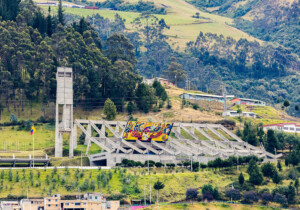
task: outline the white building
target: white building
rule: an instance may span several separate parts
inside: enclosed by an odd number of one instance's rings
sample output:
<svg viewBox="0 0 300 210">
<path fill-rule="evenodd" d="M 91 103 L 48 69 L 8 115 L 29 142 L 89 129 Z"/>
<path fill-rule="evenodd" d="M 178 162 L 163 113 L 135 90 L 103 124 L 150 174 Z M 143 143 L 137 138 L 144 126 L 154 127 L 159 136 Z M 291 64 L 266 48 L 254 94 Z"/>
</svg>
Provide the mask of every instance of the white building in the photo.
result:
<svg viewBox="0 0 300 210">
<path fill-rule="evenodd" d="M 270 129 L 280 131 L 292 133 L 300 133 L 300 124 L 294 123 L 278 123 L 280 124 L 275 124 L 265 125 L 263 126 L 265 131 Z"/>
<path fill-rule="evenodd" d="M 179 97 L 183 99 L 192 100 L 200 100 L 213 101 L 224 102 L 224 96 L 217 95 L 203 94 L 188 93 L 184 93 L 179 96 Z M 234 95 L 227 95 L 226 98 L 228 100 L 232 100 L 230 99 L 234 98 Z"/>
<path fill-rule="evenodd" d="M 224 111 L 222 115 L 224 116 L 235 117 L 246 117 L 255 118 L 258 116 L 255 113 L 251 112 L 246 112 L 238 113 L 237 111 L 231 110 L 228 110 Z"/>
</svg>

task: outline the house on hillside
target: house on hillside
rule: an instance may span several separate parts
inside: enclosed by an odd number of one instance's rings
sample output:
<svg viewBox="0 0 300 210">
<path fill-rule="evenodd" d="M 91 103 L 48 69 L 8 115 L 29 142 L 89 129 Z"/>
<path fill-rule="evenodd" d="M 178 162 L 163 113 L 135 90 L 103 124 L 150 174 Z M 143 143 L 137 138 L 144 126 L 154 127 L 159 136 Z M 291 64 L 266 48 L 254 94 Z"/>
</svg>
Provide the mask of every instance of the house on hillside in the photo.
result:
<svg viewBox="0 0 300 210">
<path fill-rule="evenodd" d="M 144 78 L 143 77 L 143 81 L 145 84 L 152 85 L 155 80 L 155 79 L 161 83 L 162 84 L 170 86 L 175 86 L 173 83 L 168 80 L 164 78 L 157 77 L 155 78 L 150 79 Z"/>
<path fill-rule="evenodd" d="M 244 117 L 255 118 L 258 116 L 255 113 L 251 112 L 246 112 L 238 113 L 237 111 L 231 110 L 227 110 L 225 111 L 224 111 L 222 115 L 225 117 L 225 116 L 232 117 Z"/>
<path fill-rule="evenodd" d="M 184 93 L 179 96 L 179 97 L 183 99 L 194 100 L 199 100 L 214 101 L 223 102 L 224 104 L 224 96 L 217 95 L 201 94 L 188 93 Z M 226 96 L 227 100 L 230 100 L 234 98 L 234 95 L 228 95 Z"/>
<path fill-rule="evenodd" d="M 266 131 L 270 129 L 278 131 L 286 132 L 291 133 L 300 133 L 300 124 L 294 123 L 277 123 L 279 124 L 275 124 L 265 125 L 263 127 L 265 131 Z"/>
<path fill-rule="evenodd" d="M 232 101 L 233 103 L 245 105 L 251 105 L 264 106 L 267 104 L 263 101 L 253 99 L 241 98 L 233 98 Z"/>
</svg>

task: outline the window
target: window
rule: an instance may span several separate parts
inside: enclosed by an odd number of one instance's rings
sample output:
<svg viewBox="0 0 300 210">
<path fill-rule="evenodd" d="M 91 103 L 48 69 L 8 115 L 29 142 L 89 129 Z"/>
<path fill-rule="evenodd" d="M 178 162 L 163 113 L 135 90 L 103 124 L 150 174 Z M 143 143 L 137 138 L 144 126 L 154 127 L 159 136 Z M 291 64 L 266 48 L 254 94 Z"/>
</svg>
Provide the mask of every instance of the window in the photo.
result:
<svg viewBox="0 0 300 210">
<path fill-rule="evenodd" d="M 300 128 L 296 128 L 296 131 L 300 131 Z"/>
<path fill-rule="evenodd" d="M 55 199 L 55 202 L 57 202 L 57 199 Z"/>
<path fill-rule="evenodd" d="M 95 196 L 95 199 L 97 199 L 97 196 Z"/>
<path fill-rule="evenodd" d="M 71 77 L 71 72 L 66 72 L 66 77 Z"/>
<path fill-rule="evenodd" d="M 290 127 L 290 130 L 294 130 L 294 128 Z"/>
<path fill-rule="evenodd" d="M 288 128 L 286 127 L 282 128 L 285 130 L 288 130 Z"/>
<path fill-rule="evenodd" d="M 66 206 L 69 206 L 69 203 L 65 203 Z"/>
<path fill-rule="evenodd" d="M 56 207 L 58 207 L 58 204 L 56 204 Z"/>
<path fill-rule="evenodd" d="M 49 207 L 52 205 L 48 204 L 48 208 Z"/>
<path fill-rule="evenodd" d="M 64 77 L 64 72 L 58 72 L 58 77 Z"/>
<path fill-rule="evenodd" d="M 79 206 L 81 204 L 79 203 L 75 203 L 75 206 Z"/>
<path fill-rule="evenodd" d="M 52 200 L 48 199 L 49 202 Z"/>
</svg>

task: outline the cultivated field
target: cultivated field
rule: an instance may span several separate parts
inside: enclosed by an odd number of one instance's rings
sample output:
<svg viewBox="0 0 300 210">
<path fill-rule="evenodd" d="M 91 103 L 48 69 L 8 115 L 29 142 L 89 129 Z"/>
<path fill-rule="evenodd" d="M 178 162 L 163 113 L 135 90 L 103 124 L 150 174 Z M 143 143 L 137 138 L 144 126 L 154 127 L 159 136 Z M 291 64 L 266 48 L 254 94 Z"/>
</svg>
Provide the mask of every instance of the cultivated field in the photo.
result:
<svg viewBox="0 0 300 210">
<path fill-rule="evenodd" d="M 166 22 L 171 28 L 164 33 L 169 36 L 169 42 L 174 44 L 173 47 L 180 47 L 180 50 L 184 48 L 187 42 L 191 41 L 195 41 L 200 32 L 207 33 L 207 32 L 221 34 L 225 36 L 230 36 L 236 39 L 245 38 L 250 40 L 254 40 L 254 38 L 243 32 L 229 25 L 233 20 L 229 18 L 201 11 L 183 0 L 166 0 L 160 1 L 148 0 L 155 2 L 158 6 L 163 7 L 167 10 L 167 15 L 156 15 L 158 19 L 164 18 Z M 105 18 L 114 19 L 115 14 L 118 13 L 122 18 L 126 20 L 126 25 L 129 30 L 136 30 L 133 28 L 132 21 L 140 15 L 139 13 L 131 12 L 116 11 L 106 10 L 92 10 L 73 8 L 64 8 L 66 13 L 70 13 L 76 15 L 85 17 L 94 15 L 98 13 Z M 192 17 L 196 12 L 200 12 L 200 18 L 196 19 Z M 58 8 L 53 6 L 52 11 L 56 12 Z M 48 8 L 46 5 L 42 7 L 46 12 Z M 46 2 L 43 0 L 34 0 L 37 2 Z"/>
</svg>

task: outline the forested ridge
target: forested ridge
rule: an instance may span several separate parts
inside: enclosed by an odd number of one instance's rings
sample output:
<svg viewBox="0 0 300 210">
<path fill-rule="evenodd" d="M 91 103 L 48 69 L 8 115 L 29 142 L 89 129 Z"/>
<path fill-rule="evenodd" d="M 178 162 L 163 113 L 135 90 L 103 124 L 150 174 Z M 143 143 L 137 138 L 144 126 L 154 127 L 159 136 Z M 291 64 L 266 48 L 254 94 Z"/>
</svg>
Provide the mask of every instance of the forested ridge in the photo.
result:
<svg viewBox="0 0 300 210">
<path fill-rule="evenodd" d="M 73 68 L 74 74 L 74 82 L 75 104 L 87 104 L 91 109 L 103 106 L 106 99 L 111 98 L 117 106 L 118 111 L 123 111 L 126 101 L 130 101 L 134 108 L 147 112 L 160 98 L 153 89 L 144 85 L 138 85 L 142 81 L 140 74 L 149 78 L 156 76 L 165 77 L 180 87 L 184 87 L 186 79 L 191 80 L 191 88 L 213 93 L 220 94 L 222 85 L 226 85 L 228 92 L 241 97 L 249 97 L 263 100 L 269 103 L 280 103 L 286 98 L 292 101 L 288 111 L 292 114 L 300 114 L 294 108 L 300 101 L 299 59 L 288 49 L 283 47 L 260 43 L 256 41 L 252 42 L 245 39 L 236 40 L 232 38 L 210 33 L 200 33 L 197 40 L 188 43 L 184 52 L 173 48 L 164 32 L 169 27 L 162 18 L 158 18 L 149 12 L 143 13 L 131 23 L 137 31 L 128 30 L 125 25 L 125 21 L 120 15 L 116 14 L 115 19 L 111 20 L 102 17 L 98 14 L 86 19 L 63 13 L 61 8 L 55 16 L 49 7 L 48 12 L 43 12 L 33 4 L 31 0 L 27 0 L 19 3 L 18 12 L 11 11 L 10 15 L 4 14 L 5 8 L 0 9 L 2 16 L 0 35 L 5 38 L 0 41 L 1 53 L 1 106 L 11 110 L 11 106 L 23 108 L 23 102 L 27 100 L 42 102 L 45 106 L 55 98 L 56 85 L 55 76 L 57 66 L 69 66 Z M 143 100 L 146 106 L 142 107 L 137 101 Z M 8 4 L 18 4 L 16 0 Z"/>
</svg>

